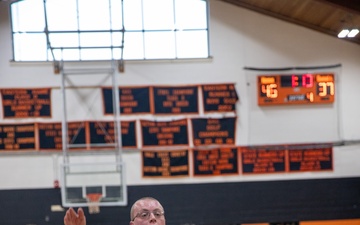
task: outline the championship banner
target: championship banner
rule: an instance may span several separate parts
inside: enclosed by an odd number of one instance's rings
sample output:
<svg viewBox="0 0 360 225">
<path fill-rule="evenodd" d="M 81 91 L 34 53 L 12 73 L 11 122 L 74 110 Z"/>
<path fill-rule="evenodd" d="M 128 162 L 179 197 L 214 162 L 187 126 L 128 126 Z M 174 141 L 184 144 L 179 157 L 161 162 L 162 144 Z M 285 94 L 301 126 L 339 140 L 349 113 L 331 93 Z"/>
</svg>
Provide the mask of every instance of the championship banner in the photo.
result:
<svg viewBox="0 0 360 225">
<path fill-rule="evenodd" d="M 143 177 L 162 177 L 185 176 L 189 176 L 188 150 L 173 150 L 169 151 L 142 151 L 142 173 Z"/>
<path fill-rule="evenodd" d="M 240 147 L 241 156 L 242 174 L 261 173 L 288 172 L 310 172 L 333 171 L 333 147 L 329 144 L 317 144 L 313 143 L 311 144 L 303 144 L 281 145 L 256 146 L 248 147 Z"/>
<path fill-rule="evenodd" d="M 236 117 L 231 117 L 229 118 L 216 119 L 208 118 L 197 118 L 191 119 L 192 124 L 193 138 L 194 146 L 209 145 L 235 145 Z"/>
<path fill-rule="evenodd" d="M 153 87 L 153 92 L 154 114 L 196 114 L 200 113 L 199 112 L 198 105 L 198 86 L 172 87 Z"/>
<path fill-rule="evenodd" d="M 34 123 L 31 123 L 27 124 L 0 124 L 0 150 L 35 150 L 36 146 L 35 129 L 35 125 Z"/>
<path fill-rule="evenodd" d="M 236 107 L 235 107 L 238 100 L 239 99 L 234 84 L 215 84 L 211 85 L 201 85 L 201 87 L 203 98 L 204 111 L 205 113 L 210 112 L 234 112 L 236 111 Z"/>
<path fill-rule="evenodd" d="M 222 175 L 231 175 L 238 174 L 238 148 L 220 148 L 208 150 L 203 150 L 193 149 L 193 156 L 194 176 L 203 175 L 215 176 Z"/>
<path fill-rule="evenodd" d="M 114 121 L 89 121 L 89 128 L 90 144 L 96 144 L 100 145 L 103 144 L 112 144 L 116 143 L 115 136 Z M 137 146 L 135 121 L 121 121 L 121 137 L 122 147 L 126 148 L 127 147 L 135 147 Z M 109 148 L 115 148 L 114 145 Z"/>
<path fill-rule="evenodd" d="M 120 106 L 120 114 L 124 115 L 141 114 L 148 114 L 152 113 L 150 105 L 150 87 L 119 87 L 119 99 L 120 103 L 116 105 Z M 104 111 L 104 115 L 114 114 L 113 103 L 113 92 L 112 88 L 108 87 L 103 87 L 102 92 Z"/>
<path fill-rule="evenodd" d="M 241 152 L 241 156 L 242 172 L 244 174 L 250 174 L 269 173 L 282 172 L 286 172 L 286 150 L 282 149 L 283 150 L 272 150 L 265 147 L 257 149 L 252 149 L 245 147 L 240 148 Z"/>
<path fill-rule="evenodd" d="M 39 150 L 61 150 L 62 148 L 62 126 L 61 122 L 57 122 L 55 123 L 37 123 L 38 132 L 39 136 L 38 135 L 39 145 Z"/>
<path fill-rule="evenodd" d="M 319 148 L 299 149 L 295 149 L 289 150 L 289 171 L 292 172 L 320 171 L 333 170 L 333 151 L 332 147 L 327 147 L 325 148 Z"/>
<path fill-rule="evenodd" d="M 1 89 L 1 93 L 3 110 L 3 114 L 4 118 L 23 118 L 46 117 L 51 117 L 51 88 L 37 88 L 35 89 Z"/>
<path fill-rule="evenodd" d="M 62 143 L 62 124 L 59 122 L 55 123 L 37 123 L 38 136 L 39 148 L 41 150 L 60 150 L 63 148 Z M 67 123 L 68 145 L 70 150 L 76 149 L 81 150 L 86 149 L 86 132 L 88 125 L 88 121 L 80 121 L 78 122 L 71 122 Z"/>
<path fill-rule="evenodd" d="M 168 146 L 189 146 L 188 133 L 188 119 L 180 119 L 182 120 L 177 120 L 165 122 L 160 122 L 144 120 L 140 120 L 141 131 L 142 137 L 142 146 L 145 147 Z"/>
</svg>

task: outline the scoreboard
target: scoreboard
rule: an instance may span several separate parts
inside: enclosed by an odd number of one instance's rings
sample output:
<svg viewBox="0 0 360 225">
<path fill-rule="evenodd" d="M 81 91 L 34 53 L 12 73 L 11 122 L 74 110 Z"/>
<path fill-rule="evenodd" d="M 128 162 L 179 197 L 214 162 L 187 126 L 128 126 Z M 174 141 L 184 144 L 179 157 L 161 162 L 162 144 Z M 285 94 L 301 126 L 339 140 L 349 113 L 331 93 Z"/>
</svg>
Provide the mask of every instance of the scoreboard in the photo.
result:
<svg viewBox="0 0 360 225">
<path fill-rule="evenodd" d="M 301 104 L 330 103 L 334 103 L 335 89 L 335 85 L 334 74 L 330 73 L 316 74 L 307 73 L 305 74 L 295 74 L 273 75 L 261 75 L 257 77 L 258 97 L 258 105 L 263 106 L 269 105 L 292 104 Z"/>
</svg>

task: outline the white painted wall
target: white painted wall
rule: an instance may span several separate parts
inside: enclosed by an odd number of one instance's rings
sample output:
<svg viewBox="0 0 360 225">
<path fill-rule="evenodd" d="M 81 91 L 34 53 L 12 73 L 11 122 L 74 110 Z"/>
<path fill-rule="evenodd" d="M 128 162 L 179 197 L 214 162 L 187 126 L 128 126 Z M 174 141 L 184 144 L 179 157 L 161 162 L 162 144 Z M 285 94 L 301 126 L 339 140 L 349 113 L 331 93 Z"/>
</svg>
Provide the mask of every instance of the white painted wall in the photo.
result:
<svg viewBox="0 0 360 225">
<path fill-rule="evenodd" d="M 237 145 L 274 143 L 320 142 L 335 141 L 360 141 L 360 129 L 359 104 L 357 98 L 360 94 L 358 86 L 360 82 L 360 46 L 295 25 L 259 14 L 248 10 L 215 0 L 210 0 L 210 43 L 212 59 L 207 60 L 185 61 L 125 62 L 125 73 L 117 75 L 119 85 L 178 85 L 216 83 L 235 83 L 240 100 L 237 106 Z M 279 67 L 304 67 L 330 65 L 341 64 L 341 68 L 334 69 L 337 79 L 336 99 L 334 105 L 317 107 L 317 106 L 261 108 L 256 105 L 255 87 L 253 82 L 255 73 L 244 70 L 244 67 L 272 68 Z M 8 2 L 0 2 L 0 88 L 10 88 L 23 87 L 27 88 L 44 87 L 51 87 L 53 114 L 51 119 L 19 119 L 15 121 L 1 118 L 2 123 L 31 121 L 40 122 L 62 121 L 62 114 L 60 84 L 60 76 L 53 74 L 52 63 L 14 63 L 10 61 L 12 58 L 10 21 L 7 8 Z M 126 164 L 126 178 L 128 185 L 171 183 L 223 182 L 236 181 L 330 178 L 360 176 L 360 145 L 349 145 L 334 147 L 334 172 L 294 173 L 263 175 L 246 175 L 199 178 L 190 177 L 180 178 L 141 179 L 141 158 L 138 151 L 125 151 L 123 157 Z M 50 153 L 18 153 L 0 152 L 0 189 L 49 188 L 53 186 L 53 181 L 59 178 L 59 165 L 62 161 L 62 154 Z M 80 90 L 87 98 L 78 101 L 78 95 L 70 92 L 68 105 L 70 112 L 69 120 L 110 119 L 102 114 L 100 90 L 96 88 Z M 106 77 L 80 76 L 71 81 L 79 85 L 100 86 L 109 85 L 110 81 Z M 96 160 L 114 160 L 110 157 L 95 155 Z M 93 106 L 90 114 L 82 106 Z M 300 117 L 311 117 L 311 120 L 301 121 Z M 144 116 L 145 119 L 156 119 L 156 116 Z M 85 161 L 94 156 L 82 156 Z"/>
</svg>

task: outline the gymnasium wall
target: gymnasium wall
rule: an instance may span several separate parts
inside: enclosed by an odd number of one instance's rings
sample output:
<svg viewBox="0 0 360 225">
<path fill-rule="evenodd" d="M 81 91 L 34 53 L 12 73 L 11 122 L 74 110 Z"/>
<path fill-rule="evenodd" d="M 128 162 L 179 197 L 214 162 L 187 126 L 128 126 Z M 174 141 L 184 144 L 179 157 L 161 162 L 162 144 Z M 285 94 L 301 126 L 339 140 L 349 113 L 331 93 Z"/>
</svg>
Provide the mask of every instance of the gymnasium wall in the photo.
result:
<svg viewBox="0 0 360 225">
<path fill-rule="evenodd" d="M 360 91 L 357 85 L 360 81 L 359 70 L 360 46 L 298 26 L 215 0 L 210 0 L 210 44 L 211 58 L 200 60 L 162 60 L 145 62 L 139 61 L 125 61 L 125 73 L 117 73 L 117 81 L 120 86 L 179 85 L 189 85 L 234 83 L 240 100 L 236 104 L 236 112 L 230 116 L 237 116 L 236 127 L 236 146 L 242 146 L 266 144 L 313 143 L 335 142 L 340 144 L 333 147 L 333 170 L 327 171 L 292 173 L 274 173 L 250 175 L 237 174 L 228 176 L 180 177 L 146 178 L 142 177 L 142 159 L 140 150 L 126 150 L 123 154 L 123 159 L 126 165 L 126 181 L 129 186 L 129 201 L 134 200 L 131 194 L 132 188 L 160 188 L 153 192 L 139 191 L 135 196 L 167 190 L 169 184 L 177 190 L 192 188 L 213 188 L 220 182 L 225 189 L 229 185 L 236 196 L 253 190 L 249 186 L 240 192 L 242 186 L 254 183 L 258 189 L 276 182 L 283 184 L 281 193 L 288 195 L 288 200 L 293 200 L 299 193 L 286 192 L 286 184 L 297 190 L 296 185 L 310 182 L 312 186 L 300 189 L 324 187 L 325 192 L 318 191 L 322 197 L 316 200 L 316 207 L 326 208 L 323 217 L 320 212 L 313 217 L 317 219 L 360 217 L 357 210 L 350 209 L 348 202 L 344 205 L 338 201 L 349 201 L 358 207 L 358 183 L 350 182 L 339 191 L 332 192 L 323 185 L 324 180 L 337 183 L 343 178 L 355 178 L 360 176 L 360 147 L 358 143 L 360 139 L 360 119 L 358 115 L 359 105 L 357 101 Z M 336 77 L 336 95 L 334 104 L 323 106 L 287 106 L 264 108 L 257 106 L 255 93 L 254 78 L 258 73 L 243 68 L 248 67 L 260 68 L 309 67 L 313 68 L 327 65 L 341 65 L 330 70 L 320 70 L 334 73 Z M 12 45 L 8 6 L 9 2 L 0 2 L 0 88 L 51 88 L 52 118 L 6 119 L 0 114 L 2 123 L 53 122 L 60 122 L 62 118 L 61 77 L 53 72 L 52 63 L 32 62 L 17 63 L 12 61 Z M 53 190 L 54 181 L 59 179 L 59 166 L 63 161 L 61 152 L 0 151 L 0 187 L 4 194 L 17 192 L 25 194 L 22 190 L 40 191 L 58 197 L 57 189 Z M 109 120 L 103 113 L 99 87 L 110 85 L 110 80 L 103 77 L 82 76 L 71 78 L 74 84 L 85 87 L 78 92 L 70 91 L 68 95 L 69 120 Z M 269 211 L 257 218 L 257 222 L 290 219 L 290 210 L 285 201 L 277 207 L 285 211 L 277 212 Z M 247 222 L 255 221 L 253 217 L 245 219 L 239 215 L 229 215 L 229 220 L 214 218 L 213 224 Z M 307 196 L 305 201 L 297 199 L 302 208 L 297 208 L 301 215 L 300 220 L 312 219 L 307 207 L 313 197 Z M 256 196 L 246 202 L 254 204 L 252 210 L 256 211 L 269 202 L 279 202 L 280 195 L 273 199 L 267 199 L 267 190 L 263 190 L 265 203 L 255 200 Z M 143 115 L 141 116 L 129 116 L 124 119 L 169 120 L 183 118 L 183 116 L 165 116 Z M 205 215 L 207 211 L 200 208 L 207 204 L 204 195 L 199 201 L 199 213 Z M 206 118 L 229 116 L 220 114 L 206 115 L 202 113 L 198 116 Z M 167 202 L 173 200 L 168 195 L 160 197 L 172 208 L 176 207 Z M 212 222 L 193 217 L 195 223 L 208 224 Z M 95 158 L 107 160 L 112 156 L 95 154 Z M 91 157 L 93 153 L 78 153 L 75 157 Z M 335 206 L 331 209 L 321 203 L 324 199 Z M 172 215 L 170 221 L 185 223 L 193 221 L 175 220 L 176 215 Z M 216 192 L 213 200 L 219 205 L 221 196 Z M 189 212 L 179 215 L 188 218 L 198 213 Z M 93 63 L 87 67 L 105 66 L 101 63 Z M 353 191 L 351 196 L 346 194 L 347 187 Z M 224 202 L 233 201 L 230 194 Z M 90 115 L 87 110 L 89 103 L 92 107 Z M 69 66 L 84 66 L 75 63 Z M 270 204 L 268 210 L 272 208 Z"/>
<path fill-rule="evenodd" d="M 311 30 L 217 1 L 210 1 L 210 49 L 212 58 L 203 60 L 187 61 L 188 60 L 170 61 L 165 60 L 146 62 L 132 61 L 126 62 L 125 72 L 117 75 L 119 86 L 188 85 L 234 83 L 240 100 L 236 104 L 236 112 L 230 116 L 236 116 L 236 145 L 241 146 L 266 144 L 314 143 L 334 142 L 338 143 L 349 142 L 356 143 L 360 138 L 359 126 L 360 120 L 357 114 L 358 105 L 355 100 L 360 91 L 357 87 L 359 66 L 359 46 Z M 244 69 L 245 67 L 262 68 L 307 67 L 327 66 L 325 65 L 340 65 L 342 66 L 326 70 L 336 75 L 336 94 L 334 103 L 328 105 L 260 107 L 256 104 L 256 89 L 253 78 L 259 73 Z M 52 122 L 61 122 L 63 113 L 60 87 L 61 83 L 60 75 L 54 74 L 52 64 L 31 62 L 17 63 L 12 61 L 11 34 L 7 2 L 1 2 L 1 41 L 0 82 L 1 88 L 51 88 L 52 118 L 18 119 L 3 119 L 3 123 Z M 226 176 L 198 178 L 188 177 L 170 179 L 166 178 L 152 179 L 143 179 L 141 175 L 141 156 L 139 151 L 125 151 L 123 156 L 127 167 L 127 181 L 129 185 L 135 185 L 159 183 L 195 183 L 202 182 L 303 179 L 359 176 L 360 167 L 356 160 L 360 153 L 358 146 L 353 144 L 345 146 L 334 146 L 333 171 L 312 173 L 272 174 L 249 176 Z M 58 179 L 59 172 L 57 168 L 62 161 L 62 154 L 53 152 L 41 153 L 2 151 L 0 176 L 4 178 L 0 185 L 0 189 L 27 188 L 47 188 L 53 186 L 53 181 Z M 71 90 L 67 92 L 68 121 L 87 120 L 110 120 L 103 113 L 100 90 L 98 87 L 111 85 L 111 81 L 104 76 L 82 75 L 71 77 L 71 83 L 85 88 L 78 90 Z M 144 119 L 151 120 L 168 120 L 184 118 L 184 116 L 173 116 L 136 115 L 124 117 L 124 120 Z M 206 115 L 202 113 L 196 117 L 208 118 L 228 116 L 230 115 L 216 114 Z M 90 68 L 104 65 L 92 63 L 84 65 Z"/>
</svg>

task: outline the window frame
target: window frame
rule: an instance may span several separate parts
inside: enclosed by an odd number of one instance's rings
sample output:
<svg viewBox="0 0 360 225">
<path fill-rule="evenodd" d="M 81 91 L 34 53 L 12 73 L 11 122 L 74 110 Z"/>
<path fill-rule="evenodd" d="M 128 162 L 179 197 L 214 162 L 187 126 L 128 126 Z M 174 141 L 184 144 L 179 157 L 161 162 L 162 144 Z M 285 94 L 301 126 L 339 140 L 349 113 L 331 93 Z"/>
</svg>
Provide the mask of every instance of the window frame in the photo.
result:
<svg viewBox="0 0 360 225">
<path fill-rule="evenodd" d="M 167 60 L 189 60 L 208 59 L 210 58 L 209 21 L 209 4 L 208 0 L 193 0 L 195 1 L 204 2 L 206 19 L 204 28 L 178 29 L 180 28 L 168 29 L 159 29 L 147 30 L 143 28 L 142 30 L 125 29 L 126 23 L 123 22 L 123 26 L 122 29 L 99 30 L 89 30 L 59 31 L 52 31 L 48 30 L 47 17 L 45 8 L 44 8 L 46 0 L 43 1 L 44 19 L 45 27 L 44 31 L 28 31 L 20 30 L 14 31 L 13 20 L 13 12 L 12 8 L 13 4 L 17 4 L 23 1 L 19 0 L 9 4 L 12 39 L 12 62 L 41 62 L 64 61 L 110 61 L 115 60 L 138 61 Z M 90 34 L 95 32 L 99 33 L 110 34 L 110 36 L 116 32 L 122 33 L 121 45 L 97 46 L 81 46 L 81 44 L 75 47 L 54 47 L 49 44 L 49 37 L 54 34 L 60 34 L 73 33 L 79 37 L 83 34 Z M 21 56 L 17 56 L 16 37 L 17 34 L 22 35 L 25 33 L 28 35 L 35 35 L 33 34 L 45 35 L 47 48 L 46 56 L 41 59 L 35 59 L 31 60 Z M 149 34 L 163 33 L 161 32 L 173 34 L 175 42 L 172 44 L 175 50 L 172 57 L 155 57 L 153 56 L 147 57 L 146 53 L 147 51 L 147 45 L 145 39 L 146 36 L 150 36 Z M 189 34 L 194 34 L 199 31 L 203 32 L 201 40 L 206 39 L 206 43 L 201 47 L 204 49 L 202 55 L 195 55 L 194 57 L 184 56 L 181 57 L 176 49 L 178 48 L 176 39 L 179 34 L 183 34 L 187 32 Z M 68 57 L 64 59 L 63 56 L 59 58 L 54 52 L 59 51 L 61 52 L 65 49 L 75 50 L 79 54 L 87 49 L 105 49 L 110 51 L 111 57 L 105 58 L 93 58 L 85 59 L 81 58 L 81 54 L 78 58 L 75 57 L 72 59 Z M 124 51 L 126 51 L 126 35 L 132 34 L 136 33 L 143 37 L 142 57 L 130 57 L 124 56 Z M 116 58 L 113 51 L 117 49 L 120 52 L 120 56 Z M 121 15 L 124 22 L 124 8 L 121 7 L 122 11 Z M 177 0 L 171 0 L 174 5 Z M 140 0 L 143 8 L 143 0 Z M 175 14 L 175 7 L 174 9 L 174 16 Z M 144 27 L 143 21 L 142 26 Z"/>
</svg>

